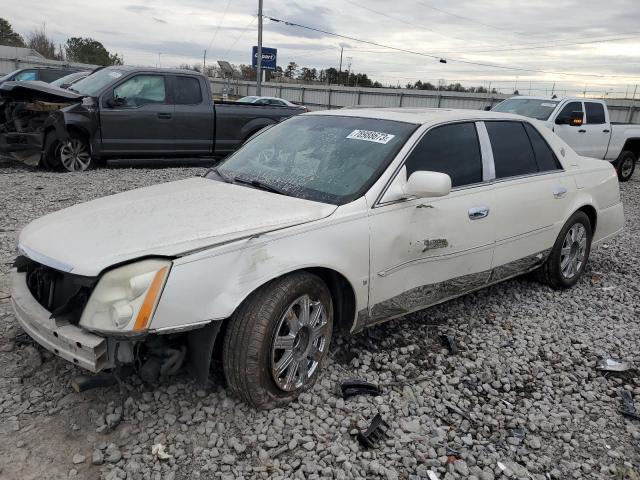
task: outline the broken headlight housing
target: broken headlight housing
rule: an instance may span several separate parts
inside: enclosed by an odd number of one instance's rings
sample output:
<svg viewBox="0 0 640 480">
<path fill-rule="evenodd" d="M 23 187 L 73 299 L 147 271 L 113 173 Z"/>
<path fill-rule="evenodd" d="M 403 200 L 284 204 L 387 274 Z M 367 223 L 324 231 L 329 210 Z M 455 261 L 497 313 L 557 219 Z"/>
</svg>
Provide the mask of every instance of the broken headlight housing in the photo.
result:
<svg viewBox="0 0 640 480">
<path fill-rule="evenodd" d="M 110 270 L 101 277 L 92 294 L 82 314 L 79 325 L 91 331 L 110 333 L 131 334 L 141 333 L 147 330 L 169 273 L 171 266 L 171 261 L 156 259 L 149 259 L 130 264 Z"/>
</svg>

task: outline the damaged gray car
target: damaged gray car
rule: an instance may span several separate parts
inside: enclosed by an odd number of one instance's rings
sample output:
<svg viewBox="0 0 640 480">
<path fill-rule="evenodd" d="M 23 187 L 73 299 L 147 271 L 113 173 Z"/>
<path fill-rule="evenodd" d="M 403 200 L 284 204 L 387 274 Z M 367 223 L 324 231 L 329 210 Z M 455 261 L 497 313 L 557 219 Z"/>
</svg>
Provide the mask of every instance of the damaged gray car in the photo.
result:
<svg viewBox="0 0 640 480">
<path fill-rule="evenodd" d="M 0 153 L 7 154 L 30 165 L 70 171 L 83 171 L 109 159 L 130 161 L 156 159 L 188 160 L 221 157 L 233 152 L 249 138 L 262 129 L 305 111 L 305 107 L 239 104 L 234 102 L 214 103 L 208 79 L 200 73 L 187 70 L 119 66 L 104 68 L 75 83 L 67 91 L 42 82 L 8 82 L 0 86 Z"/>
</svg>

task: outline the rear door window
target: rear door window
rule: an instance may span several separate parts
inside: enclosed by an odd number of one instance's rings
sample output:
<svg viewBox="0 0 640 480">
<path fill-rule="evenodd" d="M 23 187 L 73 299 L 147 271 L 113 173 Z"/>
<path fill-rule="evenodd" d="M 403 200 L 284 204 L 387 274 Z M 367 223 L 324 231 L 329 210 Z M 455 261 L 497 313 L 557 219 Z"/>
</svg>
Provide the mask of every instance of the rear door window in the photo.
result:
<svg viewBox="0 0 640 480">
<path fill-rule="evenodd" d="M 585 102 L 586 124 L 602 124 L 606 123 L 604 106 L 602 104 L 593 102 Z"/>
<path fill-rule="evenodd" d="M 535 127 L 528 123 L 525 123 L 524 126 L 534 151 L 535 158 L 540 172 L 558 170 L 562 168 L 553 151 L 549 146 L 546 141 Z"/>
<path fill-rule="evenodd" d="M 197 78 L 184 76 L 174 76 L 174 103 L 180 105 L 194 105 L 202 103 L 202 99 L 203 99 L 200 82 Z"/>
<path fill-rule="evenodd" d="M 449 174 L 453 188 L 482 182 L 482 160 L 476 128 L 474 123 L 468 122 L 437 127 L 431 130 L 421 139 L 412 152 L 406 162 L 407 178 L 415 171 L 433 171 Z"/>
<path fill-rule="evenodd" d="M 521 122 L 491 121 L 485 123 L 486 127 L 491 143 L 495 166 L 495 174 L 497 179 L 533 174 L 538 172 L 538 167 L 533 148 L 524 126 Z"/>
</svg>

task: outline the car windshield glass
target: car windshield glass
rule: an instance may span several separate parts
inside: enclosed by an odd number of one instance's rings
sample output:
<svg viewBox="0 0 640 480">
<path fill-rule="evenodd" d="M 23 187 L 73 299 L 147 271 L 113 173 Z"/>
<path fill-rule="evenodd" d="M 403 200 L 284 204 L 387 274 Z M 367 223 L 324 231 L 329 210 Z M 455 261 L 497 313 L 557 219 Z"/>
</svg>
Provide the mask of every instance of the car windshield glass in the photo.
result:
<svg viewBox="0 0 640 480">
<path fill-rule="evenodd" d="M 372 185 L 416 128 L 416 124 L 386 120 L 340 116 L 311 115 L 294 117 L 267 130 L 250 141 L 228 159 L 217 169 L 223 177 L 232 181 L 237 178 L 244 184 L 252 183 L 257 187 L 270 187 L 286 195 L 337 205 L 349 202 L 360 196 Z M 215 171 L 209 174 L 210 178 L 217 178 Z"/>
<path fill-rule="evenodd" d="M 252 103 L 259 97 L 251 96 L 246 96 L 248 97 L 244 97 L 237 100 L 238 103 Z"/>
<path fill-rule="evenodd" d="M 547 120 L 558 104 L 558 102 L 549 100 L 539 99 L 507 99 L 493 108 L 493 111 L 516 114 L 540 120 Z"/>
<path fill-rule="evenodd" d="M 84 95 L 94 96 L 110 83 L 115 81 L 123 76 L 124 72 L 120 70 L 108 68 L 100 70 L 73 84 L 73 90 Z"/>
</svg>

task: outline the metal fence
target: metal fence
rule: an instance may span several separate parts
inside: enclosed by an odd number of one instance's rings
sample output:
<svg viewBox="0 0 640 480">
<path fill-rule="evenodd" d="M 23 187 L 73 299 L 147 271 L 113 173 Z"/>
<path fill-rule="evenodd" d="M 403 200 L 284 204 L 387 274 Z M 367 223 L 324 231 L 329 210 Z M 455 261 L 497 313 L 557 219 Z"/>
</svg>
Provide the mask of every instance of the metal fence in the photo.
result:
<svg viewBox="0 0 640 480">
<path fill-rule="evenodd" d="M 317 85 L 304 85 L 273 83 L 262 83 L 262 95 L 283 98 L 290 101 L 303 104 L 313 110 L 332 109 L 350 106 L 411 107 L 431 107 L 461 109 L 481 109 L 492 106 L 511 95 L 484 93 L 472 93 L 405 89 L 371 88 Z M 640 123 L 640 109 L 637 101 L 620 99 L 607 99 L 612 122 Z M 210 78 L 213 95 L 222 95 L 226 90 L 229 94 L 241 96 L 255 95 L 255 82 Z"/>
</svg>

